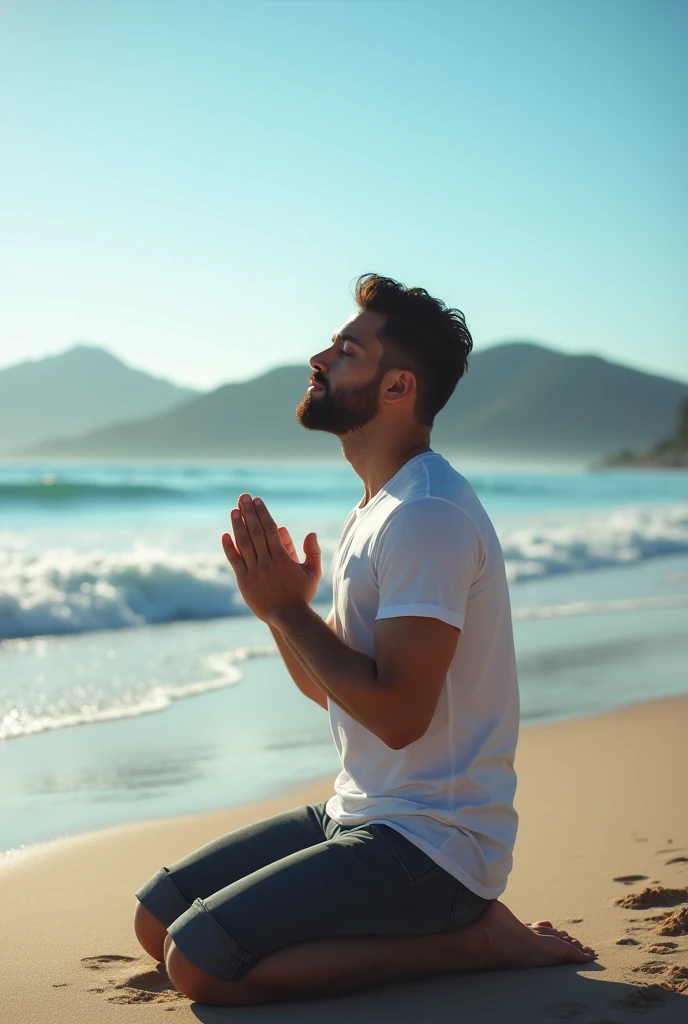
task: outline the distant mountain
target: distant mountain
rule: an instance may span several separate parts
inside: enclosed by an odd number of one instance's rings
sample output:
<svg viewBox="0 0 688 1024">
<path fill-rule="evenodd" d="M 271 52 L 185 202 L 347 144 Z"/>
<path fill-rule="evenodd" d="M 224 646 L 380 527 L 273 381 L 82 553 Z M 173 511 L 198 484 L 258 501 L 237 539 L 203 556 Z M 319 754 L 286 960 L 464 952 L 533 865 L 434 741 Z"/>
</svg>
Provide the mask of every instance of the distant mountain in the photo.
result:
<svg viewBox="0 0 688 1024">
<path fill-rule="evenodd" d="M 680 401 L 675 429 L 672 436 L 658 441 L 649 449 L 640 453 L 625 449 L 600 461 L 592 468 L 603 469 L 613 467 L 636 468 L 673 468 L 688 469 L 688 397 Z"/>
<path fill-rule="evenodd" d="M 572 462 L 599 457 L 625 446 L 645 447 L 670 432 L 679 402 L 688 392 L 688 384 L 635 370 L 592 355 L 568 355 L 540 345 L 520 341 L 502 344 L 471 354 L 468 371 L 434 425 L 433 446 L 442 452 L 467 456 Z M 194 398 L 164 414 L 104 428 L 73 440 L 58 439 L 19 454 L 64 455 L 91 457 L 204 458 L 318 458 L 338 456 L 339 444 L 335 437 L 302 429 L 295 420 L 294 408 L 307 389 L 308 366 L 281 367 L 246 382 L 229 384 Z"/>
<path fill-rule="evenodd" d="M 444 444 L 467 454 L 549 460 L 577 461 L 597 458 L 625 446 L 646 446 L 671 432 L 679 402 L 688 392 L 688 383 L 642 372 L 592 355 L 572 355 L 524 342 L 494 346 L 471 357 L 469 371 L 438 420 L 433 437 L 441 437 Z"/>
<path fill-rule="evenodd" d="M 101 347 L 78 344 L 63 353 L 38 360 L 26 361 L 0 370 L 0 453 L 6 454 L 12 449 L 51 442 L 57 436 L 64 438 L 80 435 L 106 425 L 159 414 L 198 394 L 194 389 L 179 387 L 165 380 L 128 366 Z"/>
</svg>

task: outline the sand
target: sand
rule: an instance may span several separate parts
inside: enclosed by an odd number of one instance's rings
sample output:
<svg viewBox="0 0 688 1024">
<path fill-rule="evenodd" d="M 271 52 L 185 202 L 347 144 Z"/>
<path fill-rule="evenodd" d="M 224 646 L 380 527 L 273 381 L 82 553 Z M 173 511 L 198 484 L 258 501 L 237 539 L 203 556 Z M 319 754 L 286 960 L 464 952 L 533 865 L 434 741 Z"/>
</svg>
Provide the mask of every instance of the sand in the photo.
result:
<svg viewBox="0 0 688 1024">
<path fill-rule="evenodd" d="M 172 991 L 162 969 L 138 947 L 132 929 L 135 888 L 162 864 L 169 863 L 217 835 L 298 804 L 323 800 L 332 792 L 332 777 L 316 780 L 268 800 L 208 814 L 131 825 L 45 844 L 18 855 L 0 871 L 2 988 L 0 1019 L 4 1024 L 66 1022 L 141 1024 L 158 1021 L 284 1021 L 507 1022 L 515 1024 L 574 1019 L 583 1024 L 621 1024 L 641 1018 L 660 1024 L 688 1022 L 688 696 L 637 705 L 588 718 L 523 728 L 517 754 L 519 830 L 514 869 L 502 899 L 521 920 L 548 919 L 595 948 L 599 957 L 591 963 L 506 971 L 462 972 L 388 986 L 346 997 L 225 1009 L 196 1005 Z"/>
</svg>

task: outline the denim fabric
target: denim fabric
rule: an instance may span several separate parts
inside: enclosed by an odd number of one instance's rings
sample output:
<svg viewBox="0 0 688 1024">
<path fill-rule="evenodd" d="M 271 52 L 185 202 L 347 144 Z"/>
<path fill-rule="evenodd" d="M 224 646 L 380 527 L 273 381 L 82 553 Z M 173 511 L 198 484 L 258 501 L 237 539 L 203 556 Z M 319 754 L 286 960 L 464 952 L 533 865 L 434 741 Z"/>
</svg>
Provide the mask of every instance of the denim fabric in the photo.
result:
<svg viewBox="0 0 688 1024">
<path fill-rule="evenodd" d="M 308 940 L 358 935 L 397 936 L 421 935 L 463 928 L 477 918 L 490 901 L 475 894 L 394 829 L 384 824 L 341 826 L 328 816 L 324 803 L 297 807 L 241 828 L 207 844 L 171 866 L 162 868 L 136 892 L 138 899 L 167 929 L 182 953 L 199 968 L 225 981 L 243 978 L 258 960 L 285 946 Z"/>
</svg>

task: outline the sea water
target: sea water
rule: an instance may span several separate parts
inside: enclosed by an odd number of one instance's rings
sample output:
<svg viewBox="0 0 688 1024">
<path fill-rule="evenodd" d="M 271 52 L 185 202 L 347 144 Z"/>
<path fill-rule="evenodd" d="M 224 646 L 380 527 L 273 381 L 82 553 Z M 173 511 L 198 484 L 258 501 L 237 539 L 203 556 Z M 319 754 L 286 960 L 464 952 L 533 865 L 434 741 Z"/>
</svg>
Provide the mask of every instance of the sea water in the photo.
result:
<svg viewBox="0 0 688 1024">
<path fill-rule="evenodd" d="M 331 560 L 344 519 L 364 493 L 359 479 L 345 462 L 335 465 L 7 464 L 0 467 L 0 829 L 0 849 L 128 820 L 207 809 L 266 795 L 299 780 L 339 770 L 325 711 L 299 693 L 282 666 L 267 628 L 247 612 L 220 544 L 240 492 L 261 496 L 279 524 L 288 526 L 299 549 L 306 532 L 316 530 L 323 552 L 324 573 L 315 606 L 325 616 L 331 597 Z M 677 471 L 592 473 L 584 469 L 484 467 L 449 458 L 471 483 L 498 530 L 510 583 L 524 724 L 549 721 L 688 690 L 688 475 Z"/>
</svg>

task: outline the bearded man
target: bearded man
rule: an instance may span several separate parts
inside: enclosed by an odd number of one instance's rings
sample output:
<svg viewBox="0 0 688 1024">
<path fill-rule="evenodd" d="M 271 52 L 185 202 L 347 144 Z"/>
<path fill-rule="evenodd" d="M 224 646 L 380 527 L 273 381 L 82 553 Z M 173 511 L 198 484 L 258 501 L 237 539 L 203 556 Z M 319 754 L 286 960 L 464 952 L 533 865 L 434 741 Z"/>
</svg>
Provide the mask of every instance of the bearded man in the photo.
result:
<svg viewBox="0 0 688 1024">
<path fill-rule="evenodd" d="M 138 891 L 135 930 L 143 948 L 165 964 L 175 987 L 196 1001 L 223 1006 L 331 996 L 402 980 L 453 971 L 542 966 L 590 961 L 594 951 L 545 920 L 524 925 L 498 899 L 506 887 L 517 829 L 514 759 L 519 729 L 519 697 L 509 594 L 503 555 L 494 527 L 470 483 L 430 446 L 432 424 L 466 370 L 473 342 L 463 315 L 427 293 L 369 273 L 356 282 L 357 311 L 311 361 L 311 383 L 295 414 L 304 428 L 337 434 L 344 456 L 364 483 L 364 496 L 345 521 L 333 568 L 333 608 L 325 621 L 310 607 L 322 574 L 316 533 L 306 535 L 301 562 L 287 530 L 276 524 L 261 498 L 242 493 L 221 542 L 247 606 L 270 628 L 288 671 L 301 691 L 327 711 L 342 767 L 329 800 L 292 809 L 229 833 L 159 872 Z"/>
</svg>

